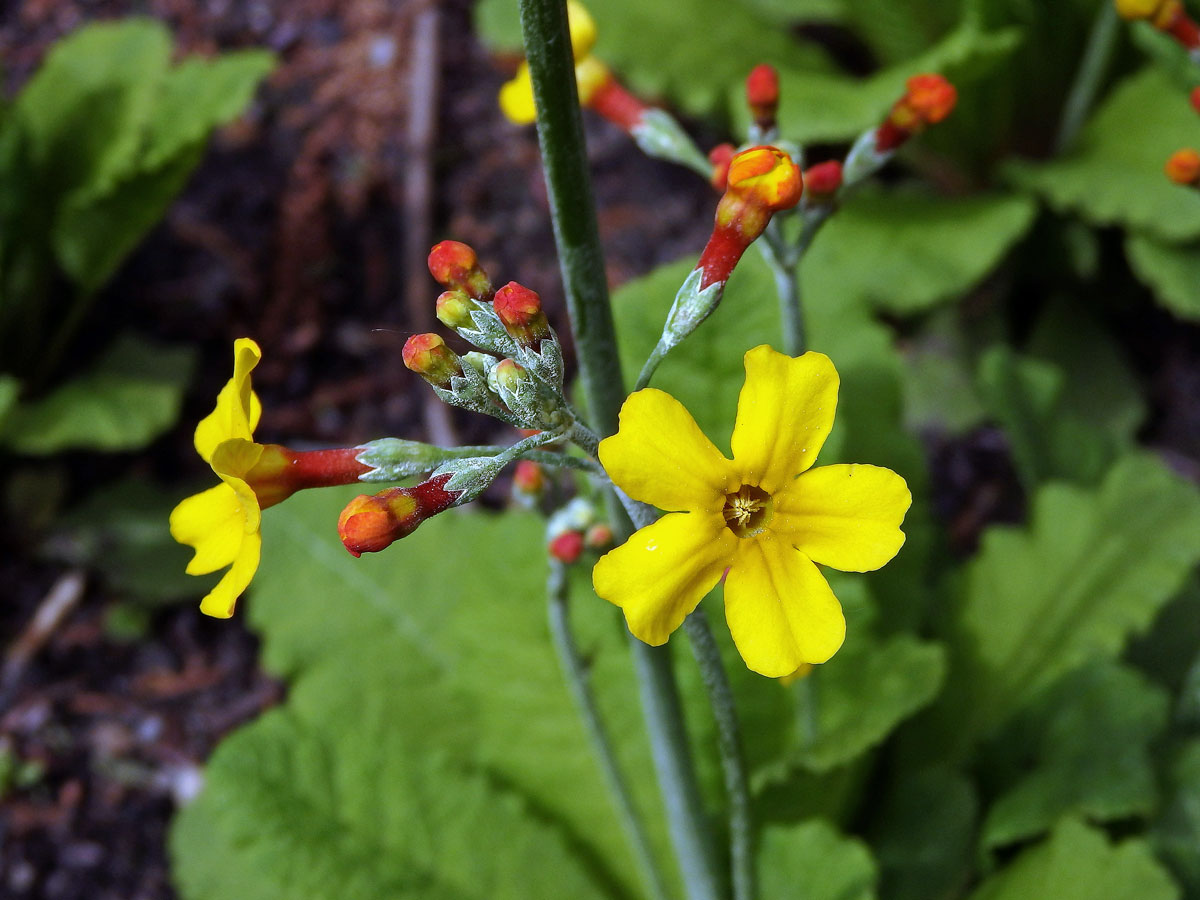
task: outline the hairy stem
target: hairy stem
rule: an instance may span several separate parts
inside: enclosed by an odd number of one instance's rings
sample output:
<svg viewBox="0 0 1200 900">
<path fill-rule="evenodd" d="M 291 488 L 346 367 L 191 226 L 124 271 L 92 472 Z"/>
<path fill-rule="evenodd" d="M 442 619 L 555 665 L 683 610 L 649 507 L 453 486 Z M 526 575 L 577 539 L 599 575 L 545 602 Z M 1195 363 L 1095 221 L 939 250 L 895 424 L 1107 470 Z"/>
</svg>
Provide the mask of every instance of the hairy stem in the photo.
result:
<svg viewBox="0 0 1200 900">
<path fill-rule="evenodd" d="M 666 900 L 667 893 L 653 856 L 649 839 L 642 821 L 637 814 L 630 789 L 621 772 L 610 736 L 604 724 L 591 689 L 588 671 L 571 632 L 566 567 L 558 560 L 551 560 L 547 585 L 548 615 L 552 638 L 565 676 L 614 803 L 615 809 L 645 879 L 653 900 Z"/>
<path fill-rule="evenodd" d="M 587 407 L 593 429 L 601 436 L 615 432 L 624 392 L 595 214 L 563 0 L 519 0 L 522 29 L 537 110 L 537 126 L 557 248 Z M 672 841 L 689 900 L 717 900 L 721 895 L 712 865 L 707 825 L 690 752 L 678 689 L 666 647 L 650 647 L 630 636 L 631 653 L 637 670 L 644 713 Z M 631 529 L 612 492 L 607 494 L 614 531 L 621 538 Z"/>
</svg>

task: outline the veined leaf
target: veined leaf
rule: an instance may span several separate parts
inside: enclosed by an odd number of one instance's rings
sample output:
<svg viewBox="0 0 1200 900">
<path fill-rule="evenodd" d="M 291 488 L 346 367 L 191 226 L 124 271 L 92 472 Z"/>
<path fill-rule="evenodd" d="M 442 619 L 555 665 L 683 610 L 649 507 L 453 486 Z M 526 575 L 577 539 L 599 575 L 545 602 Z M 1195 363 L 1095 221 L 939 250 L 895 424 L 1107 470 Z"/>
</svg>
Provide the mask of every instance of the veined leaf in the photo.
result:
<svg viewBox="0 0 1200 900">
<path fill-rule="evenodd" d="M 795 825 L 766 827 L 761 837 L 759 851 L 760 891 L 763 898 L 797 897 L 806 900 L 874 900 L 877 869 L 868 847 L 861 841 L 841 835 L 830 823 L 822 819 L 811 819 Z"/>
<path fill-rule="evenodd" d="M 1062 822 L 1047 841 L 1022 853 L 1017 859 L 971 894 L 969 900 L 1029 900 L 1033 898 L 1054 898 L 1058 900 L 1093 900 L 1102 896 L 1106 900 L 1176 900 L 1180 895 L 1178 889 L 1155 859 L 1144 841 L 1133 839 L 1111 846 L 1102 833 L 1070 819 Z"/>
<path fill-rule="evenodd" d="M 1161 72 L 1151 67 L 1119 84 L 1081 132 L 1076 149 L 1064 158 L 1045 163 L 1021 163 L 1010 166 L 1012 180 L 1040 194 L 1055 210 L 1075 212 L 1094 225 L 1123 225 L 1165 242 L 1181 242 L 1200 237 L 1200 207 L 1192 194 L 1167 180 L 1161 170 L 1169 155 L 1181 147 L 1200 145 L 1200 121 L 1187 105 L 1187 96 Z"/>
</svg>

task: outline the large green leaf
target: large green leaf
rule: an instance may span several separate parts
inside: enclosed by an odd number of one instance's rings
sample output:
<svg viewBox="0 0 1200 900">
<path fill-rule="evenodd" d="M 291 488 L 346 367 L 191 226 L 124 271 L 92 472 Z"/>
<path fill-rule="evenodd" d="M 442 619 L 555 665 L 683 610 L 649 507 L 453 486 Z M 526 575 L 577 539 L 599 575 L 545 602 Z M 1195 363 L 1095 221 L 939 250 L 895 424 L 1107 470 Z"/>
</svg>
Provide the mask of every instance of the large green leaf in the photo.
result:
<svg viewBox="0 0 1200 900">
<path fill-rule="evenodd" d="M 391 655 L 418 658 L 440 682 L 472 700 L 474 729 L 470 743 L 470 760 L 531 803 L 543 818 L 554 823 L 609 880 L 629 893 L 639 877 L 551 645 L 545 613 L 542 522 L 530 514 L 510 513 L 503 517 L 451 512 L 433 519 L 386 552 L 353 559 L 336 540 L 336 516 L 354 489 L 302 493 L 264 514 L 264 556 L 248 606 L 249 618 L 263 635 L 263 661 L 270 670 L 301 684 L 313 669 L 358 655 L 364 645 L 379 644 Z M 615 735 L 624 766 L 663 859 L 669 857 L 652 768 L 618 611 L 589 592 L 574 604 L 573 615 L 582 651 L 590 661 L 603 711 Z M 368 702 L 383 705 L 401 702 L 410 685 L 393 679 L 378 684 Z M 445 735 L 427 734 L 429 752 L 446 744 Z M 369 767 L 354 775 L 369 783 L 374 777 Z"/>
<path fill-rule="evenodd" d="M 1165 241 L 1178 242 L 1200 237 L 1200 209 L 1192 193 L 1170 182 L 1161 172 L 1167 157 L 1178 148 L 1200 144 L 1200 122 L 1187 103 L 1187 95 L 1153 66 L 1119 84 L 1081 133 L 1075 150 L 1067 156 L 1051 162 L 1014 164 L 1009 170 L 1014 181 L 1039 193 L 1049 204 L 1058 210 L 1076 212 L 1098 226 L 1119 224 Z"/>
<path fill-rule="evenodd" d="M 1101 663 L 1067 674 L 1006 728 L 999 743 L 1021 775 L 996 798 L 985 819 L 981 841 L 987 849 L 1034 838 L 1068 815 L 1100 822 L 1147 815 L 1155 808 L 1157 792 L 1149 747 L 1167 725 L 1168 701 L 1166 693 L 1129 668 L 1112 663 Z"/>
<path fill-rule="evenodd" d="M 877 871 L 868 847 L 860 841 L 844 836 L 825 820 L 813 819 L 795 825 L 767 827 L 761 835 L 759 851 L 760 893 L 763 898 L 802 898 L 806 900 L 874 900 Z"/>
<path fill-rule="evenodd" d="M 470 705 L 436 678 L 436 671 L 418 655 L 398 653 L 386 638 L 362 641 L 309 670 L 283 706 L 225 740 L 209 763 L 203 794 L 177 817 L 170 841 L 177 883 L 187 900 L 294 900 L 377 900 L 382 897 L 444 900 L 612 896 L 601 889 L 555 827 L 541 820 L 517 796 L 463 767 L 464 750 L 476 741 Z"/>
<path fill-rule="evenodd" d="M 953 679 L 963 720 L 955 728 L 961 736 L 986 735 L 1050 683 L 1091 659 L 1116 657 L 1129 636 L 1146 628 L 1200 559 L 1200 495 L 1193 486 L 1177 478 L 1152 456 L 1134 455 L 1120 459 L 1097 489 L 1086 489 L 1053 482 L 1036 492 L 1029 529 L 994 527 L 985 532 L 980 553 L 967 568 L 960 652 L 968 670 Z"/>
<path fill-rule="evenodd" d="M 191 348 L 164 347 L 129 336 L 117 340 L 91 370 L 40 399 L 18 404 L 0 424 L 0 443 L 21 454 L 45 455 L 82 448 L 114 452 L 137 449 L 152 441 L 176 422 L 195 356 Z"/>
<path fill-rule="evenodd" d="M 1166 243 L 1146 234 L 1129 233 L 1125 245 L 1126 253 L 1132 269 L 1139 279 L 1151 289 L 1159 302 L 1180 318 L 1191 321 L 1200 321 L 1200 245 L 1195 243 L 1181 244 Z M 1175 187 L 1181 191 L 1189 191 L 1185 188 Z"/>
<path fill-rule="evenodd" d="M 1176 900 L 1179 895 L 1178 889 L 1150 852 L 1144 841 L 1130 839 L 1114 846 L 1109 844 L 1102 833 L 1069 818 L 1058 826 L 1047 841 L 1024 852 L 1012 863 L 970 895 L 970 900 L 1094 900 Z"/>
<path fill-rule="evenodd" d="M 1152 832 L 1152 837 L 1156 848 L 1186 889 L 1188 897 L 1200 896 L 1200 740 L 1193 739 L 1182 746 L 1172 764 L 1168 781 L 1169 793 L 1166 805 Z"/>
<path fill-rule="evenodd" d="M 891 790 L 878 811 L 870 834 L 882 871 L 882 895 L 889 900 L 941 900 L 959 896 L 971 870 L 979 805 L 974 786 L 959 772 L 943 767 L 906 769 L 903 776 L 892 780 Z"/>
<path fill-rule="evenodd" d="M 962 198 L 948 198 L 908 191 L 862 191 L 832 217 L 817 238 L 805 266 L 822 267 L 838 279 L 844 293 L 867 300 L 874 308 L 897 314 L 920 313 L 940 302 L 957 298 L 986 276 L 1032 224 L 1036 205 L 1028 198 L 1013 194 L 980 194 Z"/>
</svg>

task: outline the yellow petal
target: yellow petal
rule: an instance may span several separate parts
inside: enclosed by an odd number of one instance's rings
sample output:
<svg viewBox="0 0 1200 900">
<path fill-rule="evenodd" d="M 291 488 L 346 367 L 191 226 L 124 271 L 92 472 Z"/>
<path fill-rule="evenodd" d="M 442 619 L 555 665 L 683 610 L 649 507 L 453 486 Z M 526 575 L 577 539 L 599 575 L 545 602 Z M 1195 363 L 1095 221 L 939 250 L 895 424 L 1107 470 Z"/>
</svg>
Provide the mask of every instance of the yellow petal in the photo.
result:
<svg viewBox="0 0 1200 900">
<path fill-rule="evenodd" d="M 758 538 L 739 541 L 736 557 L 725 582 L 725 607 L 727 621 L 737 649 L 750 669 L 769 677 L 782 677 L 795 672 L 805 663 L 823 663 L 835 653 L 845 638 L 845 621 L 839 603 L 815 564 L 779 536 L 768 533 Z"/>
<path fill-rule="evenodd" d="M 232 487 L 224 483 L 185 499 L 177 505 L 170 515 L 170 532 L 176 541 L 195 548 L 195 555 L 186 568 L 187 574 L 202 575 L 230 565 L 237 557 L 246 532 L 243 505 Z"/>
<path fill-rule="evenodd" d="M 596 28 L 595 23 L 588 9 L 579 0 L 567 0 L 567 9 L 570 38 L 574 60 L 578 62 L 589 53 L 596 41 Z"/>
<path fill-rule="evenodd" d="M 261 553 L 261 536 L 255 532 L 244 535 L 244 539 L 231 568 L 211 591 L 202 599 L 200 608 L 202 613 L 216 618 L 228 618 L 232 615 L 237 600 L 250 583 L 258 567 Z"/>
<path fill-rule="evenodd" d="M 630 630 L 637 638 L 651 645 L 661 645 L 717 582 L 732 558 L 737 540 L 717 515 L 698 513 L 673 513 L 638 531 L 624 544 L 603 556 L 593 569 L 593 584 L 598 595 L 623 609 Z"/>
<path fill-rule="evenodd" d="M 200 456 L 206 461 L 210 461 L 214 450 L 223 441 L 237 438 L 249 440 L 257 426 L 261 413 L 261 404 L 251 388 L 251 373 L 261 359 L 261 351 L 255 342 L 247 338 L 242 338 L 235 341 L 234 356 L 234 375 L 219 392 L 214 410 L 197 424 L 194 436 L 194 444 Z"/>
<path fill-rule="evenodd" d="M 836 406 L 839 383 L 837 372 L 827 356 L 812 351 L 793 359 L 762 345 L 745 353 L 746 380 L 739 397 L 738 411 L 731 441 L 735 465 L 747 483 L 757 485 L 770 494 L 781 489 L 796 475 L 812 466 L 832 427 Z"/>
<path fill-rule="evenodd" d="M 527 63 L 522 62 L 514 78 L 501 87 L 498 100 L 502 113 L 513 123 L 519 125 L 532 124 L 537 118 L 531 79 Z"/>
<path fill-rule="evenodd" d="M 864 572 L 879 568 L 895 556 L 906 539 L 900 527 L 912 499 L 904 479 L 889 469 L 867 465 L 831 465 L 808 470 L 774 496 L 774 514 L 769 529 L 784 535 L 814 562 L 844 571 Z"/>
<path fill-rule="evenodd" d="M 223 442 L 214 450 L 211 462 L 214 471 L 234 492 L 241 506 L 247 532 L 256 531 L 260 528 L 261 518 L 261 504 L 255 492 L 244 479 L 244 475 L 251 470 L 261 457 L 264 449 L 262 445 L 241 439 L 235 439 Z"/>
<path fill-rule="evenodd" d="M 631 497 L 669 511 L 690 510 L 720 512 L 725 495 L 740 486 L 732 465 L 707 438 L 684 407 L 672 396 L 656 389 L 644 389 L 629 396 L 621 409 L 618 433 L 600 442 L 599 457 L 610 478 Z"/>
</svg>

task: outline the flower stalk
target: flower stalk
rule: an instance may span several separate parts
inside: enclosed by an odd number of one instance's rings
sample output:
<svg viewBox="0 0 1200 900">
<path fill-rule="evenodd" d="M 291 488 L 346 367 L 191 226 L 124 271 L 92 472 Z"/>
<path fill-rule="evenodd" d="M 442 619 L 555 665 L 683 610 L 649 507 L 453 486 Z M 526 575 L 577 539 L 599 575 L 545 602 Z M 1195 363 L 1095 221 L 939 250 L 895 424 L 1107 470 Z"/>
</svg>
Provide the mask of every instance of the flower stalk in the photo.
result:
<svg viewBox="0 0 1200 900">
<path fill-rule="evenodd" d="M 602 434 L 613 434 L 624 394 L 586 156 L 564 4 L 559 0 L 520 0 L 521 25 L 537 111 L 537 127 L 556 242 L 586 402 L 593 427 Z M 630 636 L 630 647 L 638 677 L 643 708 L 672 841 L 689 900 L 717 900 L 721 895 L 712 865 L 711 844 L 684 724 L 678 689 L 667 648 L 648 646 Z M 629 524 L 609 491 L 609 507 L 614 529 L 621 536 L 629 534 Z"/>
</svg>

